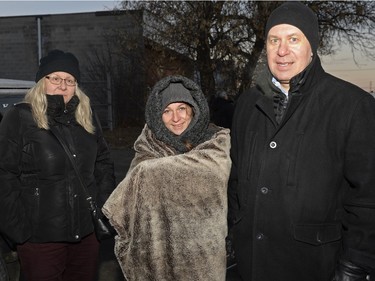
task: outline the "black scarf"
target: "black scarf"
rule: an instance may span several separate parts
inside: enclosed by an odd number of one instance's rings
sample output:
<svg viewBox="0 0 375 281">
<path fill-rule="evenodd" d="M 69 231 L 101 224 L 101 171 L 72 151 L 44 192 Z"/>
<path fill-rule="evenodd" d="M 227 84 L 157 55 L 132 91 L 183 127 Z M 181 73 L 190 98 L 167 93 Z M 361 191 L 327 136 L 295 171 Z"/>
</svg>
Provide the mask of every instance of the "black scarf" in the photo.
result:
<svg viewBox="0 0 375 281">
<path fill-rule="evenodd" d="M 75 117 L 75 112 L 78 105 L 79 104 L 79 100 L 77 96 L 73 96 L 70 101 L 66 105 L 62 95 L 47 95 L 47 113 L 49 125 L 54 125 L 59 124 L 70 125 L 77 124 Z"/>
<path fill-rule="evenodd" d="M 293 77 L 290 81 L 290 87 L 288 97 L 277 87 L 276 87 L 272 81 L 273 77 L 268 67 L 265 67 L 259 76 L 256 84 L 258 89 L 267 97 L 273 100 L 274 109 L 276 122 L 280 124 L 290 102 L 294 95 L 301 93 L 301 87 L 305 84 L 306 80 L 312 69 L 315 64 L 319 64 L 320 62 L 317 56 L 314 56 L 312 62 L 300 73 Z"/>
</svg>

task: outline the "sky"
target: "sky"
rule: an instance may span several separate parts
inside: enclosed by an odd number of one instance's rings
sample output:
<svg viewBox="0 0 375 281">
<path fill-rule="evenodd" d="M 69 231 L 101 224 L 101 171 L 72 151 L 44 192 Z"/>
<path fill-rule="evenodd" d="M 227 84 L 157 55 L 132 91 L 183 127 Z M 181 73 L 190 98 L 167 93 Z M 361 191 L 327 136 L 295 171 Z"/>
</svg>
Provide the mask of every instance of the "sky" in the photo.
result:
<svg viewBox="0 0 375 281">
<path fill-rule="evenodd" d="M 344 80 L 348 81 L 360 87 L 368 92 L 372 91 L 375 92 L 375 61 L 368 58 L 364 56 L 359 53 L 355 53 L 355 62 L 349 46 L 343 46 L 336 51 L 336 55 L 331 56 L 327 56 L 321 57 L 323 67 L 325 71 Z"/>
<path fill-rule="evenodd" d="M 20 1 L 16 0 L 10 1 L 4 1 L 0 0 L 0 16 L 11 16 L 34 15 L 54 14 L 75 13 L 101 11 L 107 11 L 119 6 L 120 1 L 94 1 L 90 0 L 76 1 L 57 1 L 53 0 L 37 1 Z M 375 91 L 375 61 L 369 59 L 358 54 L 356 54 L 357 65 L 354 61 L 353 56 L 348 46 L 343 46 L 342 48 L 338 48 L 336 55 L 322 57 L 322 63 L 325 70 L 333 75 L 357 85 L 367 91 Z"/>
<path fill-rule="evenodd" d="M 26 1 L 20 1 L 16 0 L 10 1 L 4 1 L 0 0 L 0 16 L 11 16 L 34 15 L 53 14 L 76 13 L 84 12 L 105 11 L 110 10 L 116 7 L 121 1 L 109 1 L 111 0 L 103 1 L 84 0 L 82 1 L 57 1 L 53 0 L 35 1 L 30 0 Z"/>
</svg>

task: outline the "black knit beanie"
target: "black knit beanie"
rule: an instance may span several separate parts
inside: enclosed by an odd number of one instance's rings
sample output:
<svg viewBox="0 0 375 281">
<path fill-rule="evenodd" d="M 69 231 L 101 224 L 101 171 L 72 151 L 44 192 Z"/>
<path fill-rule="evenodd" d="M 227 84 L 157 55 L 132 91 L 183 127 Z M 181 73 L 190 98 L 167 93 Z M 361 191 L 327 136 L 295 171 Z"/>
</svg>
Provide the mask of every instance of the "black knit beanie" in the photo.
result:
<svg viewBox="0 0 375 281">
<path fill-rule="evenodd" d="M 280 24 L 287 24 L 292 25 L 300 29 L 304 34 L 308 40 L 311 46 L 313 54 L 315 54 L 319 45 L 319 29 L 318 20 L 316 15 L 310 8 L 303 4 L 299 2 L 286 2 L 281 5 L 273 11 L 268 19 L 266 26 L 265 33 L 266 37 L 267 37 L 269 30 L 273 27 Z"/>
<path fill-rule="evenodd" d="M 51 73 L 59 71 L 70 73 L 79 83 L 80 79 L 80 75 L 79 64 L 78 60 L 72 53 L 66 52 L 61 51 L 56 49 L 51 51 L 44 57 L 40 59 L 40 63 L 38 71 L 36 74 L 35 82 L 38 82 L 42 78 L 47 75 Z"/>
</svg>

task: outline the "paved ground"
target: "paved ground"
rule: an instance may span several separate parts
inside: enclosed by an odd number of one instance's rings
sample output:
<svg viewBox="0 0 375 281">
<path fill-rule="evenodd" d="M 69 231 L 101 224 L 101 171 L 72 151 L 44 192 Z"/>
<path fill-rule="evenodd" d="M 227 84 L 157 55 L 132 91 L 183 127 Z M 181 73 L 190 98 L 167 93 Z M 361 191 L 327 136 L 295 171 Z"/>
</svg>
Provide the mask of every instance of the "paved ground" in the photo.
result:
<svg viewBox="0 0 375 281">
<path fill-rule="evenodd" d="M 97 281 L 125 281 L 120 268 L 117 262 L 113 252 L 113 247 L 114 243 L 113 240 L 108 240 L 103 242 L 102 243 L 101 248 L 100 259 L 101 259 Z M 134 155 L 134 152 L 130 149 L 113 149 L 112 154 L 115 164 L 115 171 L 116 179 L 117 183 L 121 181 L 125 176 L 130 164 L 130 162 Z M 238 276 L 236 270 L 235 266 L 228 270 L 227 275 L 226 281 L 238 281 L 240 280 Z"/>
</svg>

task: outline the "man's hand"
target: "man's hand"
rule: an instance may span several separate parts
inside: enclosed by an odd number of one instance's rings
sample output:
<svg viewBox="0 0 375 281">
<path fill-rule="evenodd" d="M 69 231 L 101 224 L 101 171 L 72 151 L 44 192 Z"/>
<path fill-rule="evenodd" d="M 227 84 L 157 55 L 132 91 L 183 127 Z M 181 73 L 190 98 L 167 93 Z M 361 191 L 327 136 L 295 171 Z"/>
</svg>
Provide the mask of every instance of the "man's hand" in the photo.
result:
<svg viewBox="0 0 375 281">
<path fill-rule="evenodd" d="M 366 270 L 350 262 L 351 261 L 340 260 L 340 261 L 335 271 L 335 277 L 333 281 L 370 281 L 370 276 L 368 271 Z"/>
</svg>

